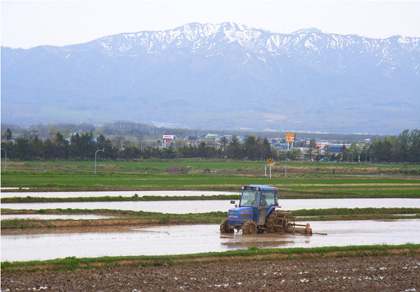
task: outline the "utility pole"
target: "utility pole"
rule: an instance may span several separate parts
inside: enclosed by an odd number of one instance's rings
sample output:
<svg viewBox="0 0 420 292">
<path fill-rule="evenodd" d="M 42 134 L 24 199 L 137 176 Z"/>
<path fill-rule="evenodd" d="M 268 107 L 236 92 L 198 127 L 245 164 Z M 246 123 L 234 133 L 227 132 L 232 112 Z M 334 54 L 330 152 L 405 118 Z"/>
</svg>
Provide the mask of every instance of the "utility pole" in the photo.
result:
<svg viewBox="0 0 420 292">
<path fill-rule="evenodd" d="M 270 170 L 269 169 L 270 175 L 270 180 L 272 176 L 271 173 L 271 165 L 273 161 L 272 158 L 269 158 L 267 161 L 269 162 Z"/>
<path fill-rule="evenodd" d="M 287 177 L 287 150 L 285 153 L 285 177 Z"/>
<path fill-rule="evenodd" d="M 102 149 L 98 149 L 95 153 L 95 161 L 94 174 L 96 174 L 96 157 L 98 152 L 103 152 L 103 154 L 105 149 L 104 148 Z"/>
<path fill-rule="evenodd" d="M 5 172 L 7 172 L 7 151 L 3 148 L 0 149 L 5 152 Z"/>
</svg>

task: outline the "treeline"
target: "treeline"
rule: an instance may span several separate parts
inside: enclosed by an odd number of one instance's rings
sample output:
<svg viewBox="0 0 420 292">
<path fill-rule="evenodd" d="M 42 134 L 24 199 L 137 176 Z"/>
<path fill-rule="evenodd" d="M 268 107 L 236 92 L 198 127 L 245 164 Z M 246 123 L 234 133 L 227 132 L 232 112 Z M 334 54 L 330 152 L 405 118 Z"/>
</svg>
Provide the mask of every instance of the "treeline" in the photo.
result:
<svg viewBox="0 0 420 292">
<path fill-rule="evenodd" d="M 30 160 L 93 160 L 96 152 L 98 160 L 103 159 L 162 159 L 185 158 L 226 158 L 239 159 L 262 160 L 268 159 L 274 155 L 269 142 L 267 138 L 263 138 L 252 136 L 247 137 L 244 143 L 240 143 L 239 139 L 235 135 L 229 143 L 226 138 L 222 138 L 220 147 L 208 146 L 205 142 L 201 142 L 196 145 L 189 144 L 175 147 L 172 144 L 169 148 L 149 147 L 142 149 L 136 145 L 122 148 L 112 146 L 112 142 L 103 135 L 94 138 L 93 132 L 72 135 L 69 140 L 65 139 L 62 134 L 57 133 L 53 139 L 49 138 L 43 141 L 37 136 L 29 137 L 21 137 L 17 138 L 13 141 L 6 141 L 2 142 L 1 147 L 7 151 L 7 158 L 25 161 Z M 96 151 L 104 149 L 104 151 L 98 154 Z M 4 151 L 2 151 L 2 157 L 4 157 Z"/>
<path fill-rule="evenodd" d="M 92 131 L 82 134 L 76 133 L 66 140 L 61 133 L 57 132 L 53 138 L 41 139 L 36 135 L 32 135 L 21 137 L 11 140 L 11 133 L 9 128 L 5 135 L 6 139 L 0 144 L 3 150 L 1 154 L 3 158 L 7 150 L 7 158 L 21 160 L 93 160 L 98 150 L 105 149 L 97 157 L 97 159 L 124 159 L 128 160 L 135 159 L 162 159 L 185 158 L 226 158 L 235 159 L 266 160 L 270 158 L 277 160 L 284 160 L 285 153 L 272 148 L 267 138 L 257 137 L 253 135 L 247 136 L 243 143 L 235 136 L 229 141 L 223 136 L 217 146 L 207 145 L 204 141 L 191 144 L 183 143 L 179 141 L 168 148 L 152 147 L 141 148 L 137 145 L 128 145 L 123 148 L 114 146 L 112 142 L 102 134 L 95 138 Z M 348 149 L 343 145 L 340 153 L 331 153 L 327 145 L 322 151 L 317 149 L 314 139 L 304 153 L 296 149 L 286 152 L 289 160 L 305 159 L 311 161 L 329 161 L 372 162 L 379 163 L 384 162 L 411 163 L 415 164 L 420 163 L 420 130 L 415 129 L 411 131 L 406 130 L 397 136 L 391 136 L 373 140 L 371 144 L 358 145 L 353 142 Z"/>
<path fill-rule="evenodd" d="M 372 144 L 375 159 L 379 162 L 397 162 L 420 163 L 420 130 L 415 129 L 411 131 L 405 130 L 397 136 L 392 136 L 386 137 L 380 140 L 374 140 Z"/>
</svg>

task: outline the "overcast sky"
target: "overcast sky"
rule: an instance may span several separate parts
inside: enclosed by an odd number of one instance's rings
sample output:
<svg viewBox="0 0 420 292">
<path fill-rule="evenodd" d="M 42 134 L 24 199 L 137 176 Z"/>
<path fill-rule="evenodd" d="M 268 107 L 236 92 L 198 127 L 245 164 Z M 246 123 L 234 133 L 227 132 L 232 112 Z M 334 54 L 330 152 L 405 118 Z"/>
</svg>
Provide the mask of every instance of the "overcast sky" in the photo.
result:
<svg viewBox="0 0 420 292">
<path fill-rule="evenodd" d="M 246 1 L 232 0 L 199 0 L 181 1 L 177 0 L 123 1 L 65 1 L 61 0 L 49 1 L 5 1 L 1 0 L 1 45 L 16 48 L 28 48 L 40 45 L 64 45 L 82 43 L 108 35 L 147 30 L 162 30 L 171 29 L 190 22 L 215 23 L 230 21 L 279 33 L 290 33 L 299 29 L 315 27 L 329 33 L 350 34 L 376 38 L 385 38 L 395 35 L 413 36 L 420 37 L 420 1 L 343 1 L 339 0 L 315 1 L 250 0 Z"/>
</svg>

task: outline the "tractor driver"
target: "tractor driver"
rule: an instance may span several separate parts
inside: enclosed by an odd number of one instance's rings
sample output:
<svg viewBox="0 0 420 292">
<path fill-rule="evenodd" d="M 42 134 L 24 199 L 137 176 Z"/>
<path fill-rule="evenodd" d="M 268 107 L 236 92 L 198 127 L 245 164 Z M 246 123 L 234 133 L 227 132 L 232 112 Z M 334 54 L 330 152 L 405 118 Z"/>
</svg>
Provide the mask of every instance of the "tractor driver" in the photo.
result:
<svg viewBox="0 0 420 292">
<path fill-rule="evenodd" d="M 259 205 L 263 206 L 266 206 L 267 205 L 266 196 L 264 195 L 262 195 L 261 200 L 261 204 Z"/>
</svg>

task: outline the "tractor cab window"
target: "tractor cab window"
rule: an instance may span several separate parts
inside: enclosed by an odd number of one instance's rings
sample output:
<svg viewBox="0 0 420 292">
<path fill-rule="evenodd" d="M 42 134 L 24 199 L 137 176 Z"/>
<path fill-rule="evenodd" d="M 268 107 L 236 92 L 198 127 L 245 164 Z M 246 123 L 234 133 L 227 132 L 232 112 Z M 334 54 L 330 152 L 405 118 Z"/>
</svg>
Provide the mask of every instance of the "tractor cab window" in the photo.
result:
<svg viewBox="0 0 420 292">
<path fill-rule="evenodd" d="M 266 206 L 277 205 L 276 198 L 276 193 L 272 191 L 262 191 L 261 200 L 260 205 L 262 206 Z"/>
<path fill-rule="evenodd" d="M 259 191 L 255 190 L 244 190 L 242 195 L 240 203 L 240 207 L 256 207 L 258 204 L 258 197 Z"/>
</svg>

